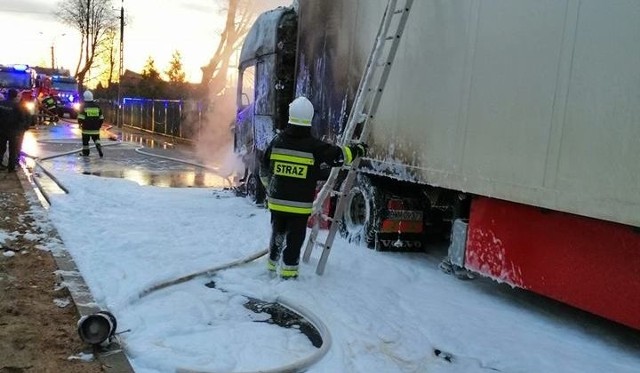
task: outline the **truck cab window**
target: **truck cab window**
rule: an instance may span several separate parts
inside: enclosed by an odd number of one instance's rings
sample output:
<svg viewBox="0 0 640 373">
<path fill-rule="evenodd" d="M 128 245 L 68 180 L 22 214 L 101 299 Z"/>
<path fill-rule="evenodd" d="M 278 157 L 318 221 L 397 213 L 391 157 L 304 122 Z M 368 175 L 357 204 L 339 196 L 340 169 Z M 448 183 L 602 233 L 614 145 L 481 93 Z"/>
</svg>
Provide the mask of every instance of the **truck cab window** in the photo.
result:
<svg viewBox="0 0 640 373">
<path fill-rule="evenodd" d="M 255 87 L 255 66 L 250 66 L 242 71 L 239 83 L 241 88 L 241 93 L 239 97 L 238 108 L 241 109 L 245 108 L 249 106 L 253 103 L 255 99 L 254 95 Z"/>
</svg>

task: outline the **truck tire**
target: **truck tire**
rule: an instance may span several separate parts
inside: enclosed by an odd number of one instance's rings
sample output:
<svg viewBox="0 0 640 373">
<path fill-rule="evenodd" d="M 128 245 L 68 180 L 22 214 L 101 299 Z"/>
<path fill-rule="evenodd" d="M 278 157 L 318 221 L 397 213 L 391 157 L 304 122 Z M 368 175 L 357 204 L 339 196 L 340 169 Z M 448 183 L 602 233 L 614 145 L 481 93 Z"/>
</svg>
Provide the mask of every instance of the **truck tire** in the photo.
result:
<svg viewBox="0 0 640 373">
<path fill-rule="evenodd" d="M 385 200 L 383 191 L 373 183 L 369 176 L 362 174 L 358 174 L 354 186 L 347 196 L 345 211 L 341 219 L 340 230 L 340 234 L 350 242 L 364 244 L 369 248 L 375 248 L 376 233 L 379 229 L 382 218 L 385 208 L 384 202 Z"/>
</svg>

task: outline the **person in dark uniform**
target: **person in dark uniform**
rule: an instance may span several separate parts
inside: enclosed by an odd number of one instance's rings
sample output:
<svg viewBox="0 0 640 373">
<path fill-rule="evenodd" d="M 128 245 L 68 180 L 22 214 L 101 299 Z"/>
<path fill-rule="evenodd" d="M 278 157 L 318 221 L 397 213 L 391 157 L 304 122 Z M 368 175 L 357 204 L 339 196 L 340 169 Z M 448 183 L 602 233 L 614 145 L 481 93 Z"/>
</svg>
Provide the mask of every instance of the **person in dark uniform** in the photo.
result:
<svg viewBox="0 0 640 373">
<path fill-rule="evenodd" d="M 9 172 L 15 172 L 21 145 L 19 142 L 22 138 L 21 133 L 27 119 L 27 113 L 21 106 L 19 102 L 17 89 L 10 89 L 7 93 L 7 99 L 0 102 L 0 160 L 2 160 L 7 149 L 7 142 L 9 151 L 8 158 L 8 162 L 6 167 Z"/>
<path fill-rule="evenodd" d="M 42 103 L 45 109 L 47 109 L 50 113 L 54 113 L 57 107 L 57 103 L 54 97 L 50 95 L 48 95 L 43 98 Z"/>
<path fill-rule="evenodd" d="M 297 277 L 300 252 L 306 236 L 307 221 L 311 213 L 318 180 L 322 180 L 326 173 L 323 167 L 333 167 L 351 163 L 355 158 L 366 155 L 367 146 L 363 144 L 344 146 L 337 146 L 314 138 L 311 133 L 311 125 L 314 112 L 313 105 L 306 97 L 298 97 L 289 106 L 289 126 L 283 131 L 275 136 L 267 148 L 261 161 L 260 178 L 267 192 L 267 205 L 271 215 L 272 230 L 269 247 L 270 251 L 266 268 L 272 273 L 276 274 L 281 254 L 282 262 L 280 269 L 281 278 L 288 279 Z"/>
<path fill-rule="evenodd" d="M 50 122 L 57 122 L 58 118 L 56 113 L 57 111 L 57 100 L 52 95 L 48 94 L 42 98 L 41 104 L 43 109 L 42 112 L 48 117 Z M 39 115 L 39 121 L 40 123 L 44 122 L 44 115 Z"/>
<path fill-rule="evenodd" d="M 100 130 L 104 121 L 104 117 L 101 109 L 94 101 L 93 95 L 91 91 L 85 91 L 83 95 L 84 103 L 79 112 L 77 119 L 82 131 L 82 156 L 90 156 L 89 140 L 93 140 L 100 157 L 103 157 L 102 147 L 100 141 Z"/>
</svg>

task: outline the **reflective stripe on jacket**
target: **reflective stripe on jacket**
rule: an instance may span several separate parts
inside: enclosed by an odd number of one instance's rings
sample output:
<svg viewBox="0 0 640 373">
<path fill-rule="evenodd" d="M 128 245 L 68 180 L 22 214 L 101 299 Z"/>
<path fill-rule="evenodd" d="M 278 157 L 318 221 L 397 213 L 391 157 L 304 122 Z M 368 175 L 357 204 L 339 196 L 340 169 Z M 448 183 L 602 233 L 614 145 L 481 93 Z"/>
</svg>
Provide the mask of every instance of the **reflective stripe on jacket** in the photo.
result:
<svg viewBox="0 0 640 373">
<path fill-rule="evenodd" d="M 291 126 L 284 131 L 275 136 L 267 148 L 262 159 L 260 174 L 262 180 L 267 183 L 266 187 L 268 208 L 273 211 L 295 214 L 309 215 L 312 211 L 312 206 L 316 190 L 317 182 L 325 173 L 321 167 L 329 167 L 338 166 L 351 157 L 350 149 L 344 150 L 340 147 L 319 140 L 311 136 L 310 127 Z"/>
<path fill-rule="evenodd" d="M 102 111 L 98 105 L 95 102 L 91 101 L 90 102 L 86 102 L 79 112 L 77 119 L 82 129 L 82 134 L 99 134 L 99 132 L 104 120 L 104 117 Z"/>
</svg>

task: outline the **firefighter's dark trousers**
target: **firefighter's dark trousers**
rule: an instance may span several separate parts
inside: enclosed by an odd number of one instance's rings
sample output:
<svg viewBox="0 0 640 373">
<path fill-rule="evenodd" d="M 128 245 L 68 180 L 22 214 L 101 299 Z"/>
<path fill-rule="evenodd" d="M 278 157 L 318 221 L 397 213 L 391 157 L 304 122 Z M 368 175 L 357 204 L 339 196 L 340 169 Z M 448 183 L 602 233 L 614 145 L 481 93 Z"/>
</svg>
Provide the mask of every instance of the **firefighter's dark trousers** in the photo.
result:
<svg viewBox="0 0 640 373">
<path fill-rule="evenodd" d="M 90 134 L 82 133 L 82 154 L 87 157 L 90 153 L 89 141 L 91 140 L 93 141 L 100 156 L 102 157 L 103 155 L 102 149 L 100 141 L 100 135 L 98 134 Z"/>
<path fill-rule="evenodd" d="M 300 252 L 305 239 L 307 226 L 308 215 L 298 214 L 293 214 L 271 211 L 271 222 L 272 230 L 270 244 L 270 259 L 274 262 L 278 262 L 281 254 L 285 266 L 297 266 L 299 262 Z"/>
</svg>

